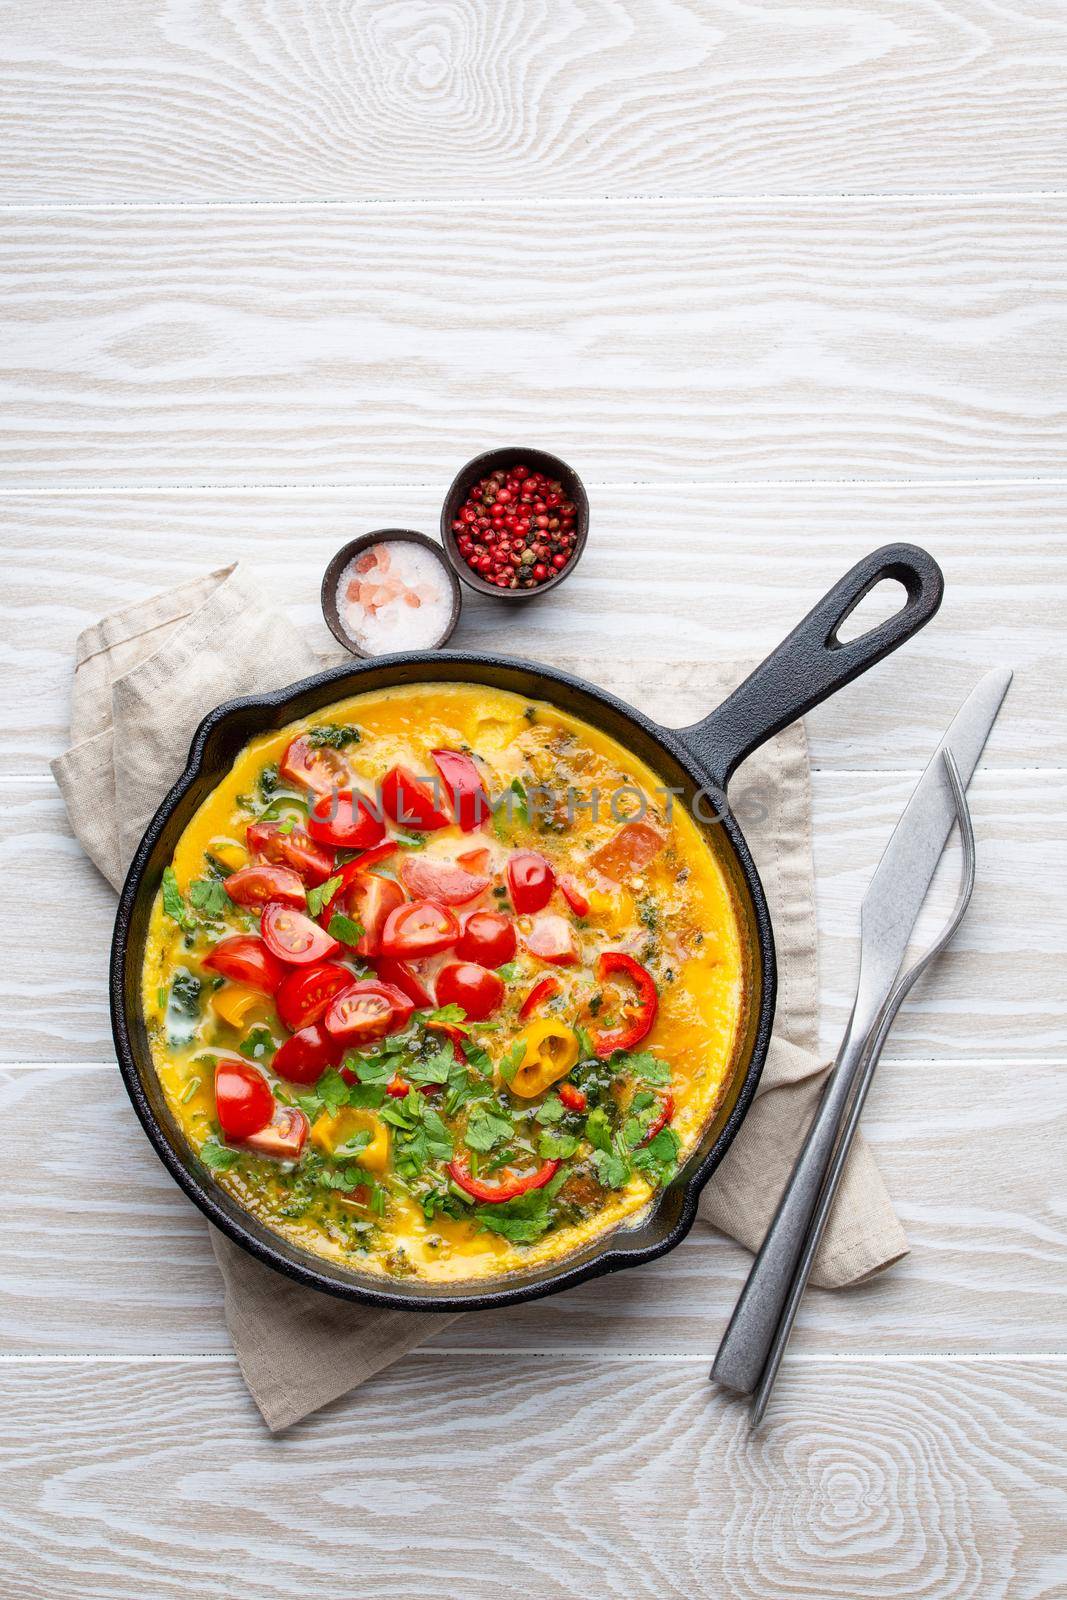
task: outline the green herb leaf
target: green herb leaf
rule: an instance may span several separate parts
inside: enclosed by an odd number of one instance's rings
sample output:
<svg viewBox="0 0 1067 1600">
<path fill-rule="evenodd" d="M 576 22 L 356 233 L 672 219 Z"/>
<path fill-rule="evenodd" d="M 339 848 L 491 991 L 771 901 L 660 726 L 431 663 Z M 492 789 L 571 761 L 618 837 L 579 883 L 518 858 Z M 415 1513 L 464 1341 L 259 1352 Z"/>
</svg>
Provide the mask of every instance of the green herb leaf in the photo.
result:
<svg viewBox="0 0 1067 1600">
<path fill-rule="evenodd" d="M 334 913 L 331 917 L 327 932 L 331 937 L 346 945 L 355 946 L 363 936 L 365 930 L 359 922 L 341 913 Z"/>
<path fill-rule="evenodd" d="M 438 1023 L 453 1027 L 462 1028 L 466 1021 L 466 1013 L 463 1008 L 454 1003 L 420 1014 L 425 1024 Z"/>
<path fill-rule="evenodd" d="M 525 824 L 529 824 L 529 805 L 526 790 L 520 779 L 515 777 L 510 784 L 510 790 L 516 797 L 518 801 L 518 809 L 521 820 Z"/>
<path fill-rule="evenodd" d="M 336 1112 L 348 1102 L 349 1086 L 336 1068 L 331 1067 L 326 1070 L 316 1084 L 316 1092 L 324 1107 L 332 1113 Z"/>
<path fill-rule="evenodd" d="M 593 1159 L 601 1183 L 608 1189 L 618 1189 L 624 1187 L 630 1176 L 631 1169 L 627 1160 L 614 1150 L 604 1150 L 598 1149 L 594 1151 Z"/>
<path fill-rule="evenodd" d="M 550 1094 L 543 1102 L 535 1114 L 535 1120 L 541 1124 L 552 1124 L 560 1121 L 565 1115 L 565 1109 L 557 1094 Z"/>
<path fill-rule="evenodd" d="M 476 1107 L 470 1114 L 463 1140 L 470 1149 L 485 1153 L 514 1135 L 514 1126 L 511 1118 L 494 1109 Z"/>
<path fill-rule="evenodd" d="M 498 974 L 505 983 L 513 981 L 519 976 L 522 969 L 519 963 L 515 961 L 511 961 L 497 968 L 496 970 Z"/>
<path fill-rule="evenodd" d="M 410 1081 L 418 1085 L 431 1084 L 444 1084 L 448 1082 L 453 1068 L 456 1064 L 451 1042 L 447 1042 L 432 1055 L 425 1059 L 414 1059 L 406 1066 L 405 1073 Z"/>
<path fill-rule="evenodd" d="M 239 1053 L 248 1059 L 260 1062 L 266 1062 L 273 1057 L 277 1045 L 267 1026 L 259 1025 L 250 1030 L 239 1046 Z"/>
<path fill-rule="evenodd" d="M 186 907 L 173 868 L 169 865 L 164 871 L 162 877 L 162 900 L 164 913 L 183 928 L 187 921 Z"/>
<path fill-rule="evenodd" d="M 567 1159 L 575 1153 L 581 1141 L 577 1135 L 547 1131 L 541 1135 L 538 1145 L 538 1152 L 542 1159 Z"/>
<path fill-rule="evenodd" d="M 306 736 L 308 744 L 313 748 L 327 747 L 339 750 L 361 741 L 361 733 L 355 726 L 326 723 L 310 730 Z"/>
<path fill-rule="evenodd" d="M 610 1152 L 611 1148 L 611 1130 L 607 1115 L 603 1108 L 597 1107 L 590 1112 L 586 1120 L 585 1131 L 585 1137 L 594 1148 L 601 1151 Z"/>
<path fill-rule="evenodd" d="M 506 1083 L 510 1084 L 514 1078 L 525 1057 L 526 1047 L 522 1040 L 517 1040 L 501 1060 L 499 1066 L 501 1076 Z"/>
<path fill-rule="evenodd" d="M 241 1159 L 241 1152 L 221 1144 L 215 1138 L 208 1138 L 200 1148 L 200 1158 L 209 1169 L 222 1172 L 229 1170 Z"/>
<path fill-rule="evenodd" d="M 331 900 L 341 886 L 344 880 L 342 875 L 338 874 L 331 877 L 324 883 L 307 890 L 306 895 L 307 908 L 309 916 L 317 918 L 322 911 L 324 904 Z"/>
<path fill-rule="evenodd" d="M 194 907 L 210 918 L 222 917 L 232 903 L 221 882 L 216 878 L 201 878 L 192 881 L 189 886 L 189 900 Z"/>
</svg>

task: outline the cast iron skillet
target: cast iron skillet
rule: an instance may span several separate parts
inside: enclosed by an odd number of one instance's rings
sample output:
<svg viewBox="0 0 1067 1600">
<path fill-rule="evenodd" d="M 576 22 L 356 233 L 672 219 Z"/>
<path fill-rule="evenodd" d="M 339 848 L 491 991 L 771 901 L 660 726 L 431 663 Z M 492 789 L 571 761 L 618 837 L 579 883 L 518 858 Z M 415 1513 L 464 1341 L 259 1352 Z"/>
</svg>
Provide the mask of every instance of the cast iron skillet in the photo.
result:
<svg viewBox="0 0 1067 1600">
<path fill-rule="evenodd" d="M 448 1310 L 483 1309 L 549 1295 L 591 1277 L 663 1256 L 683 1239 L 693 1223 L 699 1194 L 733 1139 L 751 1103 L 767 1053 L 775 1007 L 776 974 L 773 938 L 765 896 L 742 832 L 727 805 L 724 792 L 734 770 L 760 744 L 904 643 L 936 613 L 944 590 L 941 572 L 929 553 L 897 543 L 870 554 L 841 579 L 776 650 L 711 715 L 687 728 L 666 729 L 594 686 L 542 665 L 510 658 L 449 652 L 399 654 L 326 672 L 274 693 L 235 700 L 209 713 L 194 735 L 187 770 L 160 806 L 137 851 L 122 891 L 113 940 L 110 985 L 113 1030 L 123 1079 L 146 1132 L 172 1176 L 213 1223 L 251 1254 L 300 1282 L 343 1298 L 396 1308 Z M 749 951 L 747 1013 L 727 1093 L 697 1148 L 635 1226 L 620 1229 L 555 1262 L 525 1272 L 456 1286 L 387 1278 L 334 1265 L 285 1241 L 236 1204 L 192 1154 L 167 1107 L 152 1065 L 140 1001 L 140 977 L 150 912 L 165 867 L 187 822 L 251 737 L 294 721 L 355 693 L 431 680 L 481 683 L 552 703 L 600 728 L 627 747 L 692 804 L 699 792 L 716 797 L 720 822 L 705 828 L 732 884 Z M 897 579 L 906 589 L 907 601 L 897 613 L 860 638 L 841 643 L 837 631 L 861 599 L 883 578 Z"/>
</svg>

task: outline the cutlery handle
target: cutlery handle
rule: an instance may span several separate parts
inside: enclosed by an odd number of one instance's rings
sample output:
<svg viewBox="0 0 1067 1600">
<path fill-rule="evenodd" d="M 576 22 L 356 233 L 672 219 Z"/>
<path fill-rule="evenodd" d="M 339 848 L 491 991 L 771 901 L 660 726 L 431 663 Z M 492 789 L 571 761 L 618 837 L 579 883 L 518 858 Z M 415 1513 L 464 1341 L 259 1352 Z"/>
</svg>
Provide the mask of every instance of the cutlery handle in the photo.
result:
<svg viewBox="0 0 1067 1600">
<path fill-rule="evenodd" d="M 747 1394 L 755 1389 L 766 1364 L 834 1151 L 844 1112 L 864 1059 L 870 1032 L 850 1026 L 821 1098 L 803 1146 L 717 1352 L 710 1376 L 730 1389 Z"/>
</svg>

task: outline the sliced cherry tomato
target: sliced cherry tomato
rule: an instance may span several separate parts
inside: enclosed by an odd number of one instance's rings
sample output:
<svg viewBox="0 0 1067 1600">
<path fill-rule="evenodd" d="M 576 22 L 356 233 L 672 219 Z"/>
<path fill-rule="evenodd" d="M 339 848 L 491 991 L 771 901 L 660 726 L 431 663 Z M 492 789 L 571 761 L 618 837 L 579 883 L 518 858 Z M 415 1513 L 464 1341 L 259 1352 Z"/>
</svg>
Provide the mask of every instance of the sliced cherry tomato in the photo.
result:
<svg viewBox="0 0 1067 1600">
<path fill-rule="evenodd" d="M 478 847 L 459 854 L 456 859 L 458 863 L 472 873 L 487 873 L 489 869 L 491 856 L 488 847 Z"/>
<path fill-rule="evenodd" d="M 454 945 L 459 936 L 459 924 L 451 912 L 436 902 L 426 899 L 403 905 L 390 913 L 382 930 L 381 947 L 382 954 L 389 956 L 418 958 L 436 954 Z"/>
<path fill-rule="evenodd" d="M 391 985 L 372 979 L 354 983 L 333 1000 L 325 1015 L 324 1026 L 332 1037 L 347 1046 L 368 1042 L 404 1027 L 410 1019 L 414 1008 L 409 998 Z"/>
<path fill-rule="evenodd" d="M 329 746 L 314 747 L 305 736 L 300 736 L 290 744 L 279 766 L 280 777 L 299 785 L 318 795 L 325 795 L 333 790 L 348 786 L 351 781 L 351 770 L 342 755 Z"/>
<path fill-rule="evenodd" d="M 319 920 L 326 928 L 334 910 L 342 909 L 343 897 L 354 879 L 367 872 L 373 864 L 393 854 L 397 848 L 395 841 L 387 840 L 382 843 L 362 853 L 355 858 L 342 864 L 330 877 L 340 877 L 340 884 L 323 903 Z"/>
<path fill-rule="evenodd" d="M 347 849 L 366 850 L 380 843 L 385 835 L 385 824 L 373 800 L 358 789 L 348 788 L 333 791 L 318 798 L 309 812 L 308 831 L 312 838 L 320 843 Z"/>
<path fill-rule="evenodd" d="M 405 961 L 389 957 L 382 956 L 377 958 L 375 963 L 378 976 L 384 982 L 397 988 L 419 1008 L 428 1008 L 434 1006 L 433 997 L 411 965 Z"/>
<path fill-rule="evenodd" d="M 493 1181 L 485 1181 L 471 1176 L 464 1151 L 460 1151 L 447 1166 L 448 1173 L 458 1185 L 474 1198 L 484 1203 L 501 1203 L 542 1187 L 552 1179 L 560 1165 L 559 1159 L 546 1160 L 536 1170 L 524 1174 L 506 1173 Z"/>
<path fill-rule="evenodd" d="M 449 825 L 451 818 L 438 804 L 433 785 L 417 776 L 404 766 L 395 766 L 386 773 L 381 784 L 381 798 L 385 812 L 398 827 L 427 831 L 433 831 Z"/>
<path fill-rule="evenodd" d="M 244 1140 L 245 1145 L 259 1154 L 281 1160 L 296 1160 L 300 1155 L 307 1140 L 310 1127 L 309 1120 L 304 1112 L 296 1108 L 278 1106 L 269 1125 Z"/>
<path fill-rule="evenodd" d="M 585 1110 L 587 1105 L 587 1095 L 575 1085 L 565 1082 L 560 1084 L 557 1090 L 558 1097 L 566 1109 L 573 1112 L 580 1112 Z"/>
<path fill-rule="evenodd" d="M 354 947 L 357 954 L 365 958 L 373 958 L 380 953 L 382 930 L 390 912 L 405 903 L 404 891 L 396 881 L 370 873 L 358 873 L 353 875 L 343 895 L 340 907 L 362 926 L 364 932 Z"/>
<path fill-rule="evenodd" d="M 273 1117 L 275 1106 L 274 1096 L 264 1075 L 249 1062 L 240 1057 L 218 1058 L 215 1070 L 215 1102 L 220 1127 L 227 1140 L 242 1141 L 266 1127 Z"/>
<path fill-rule="evenodd" d="M 507 877 L 510 897 L 517 914 L 537 913 L 547 905 L 555 885 L 555 874 L 551 865 L 543 855 L 532 851 L 521 851 L 510 856 L 507 868 Z"/>
<path fill-rule="evenodd" d="M 223 881 L 226 892 L 235 903 L 245 906 L 262 906 L 272 899 L 302 910 L 306 906 L 305 882 L 289 867 L 269 865 L 252 865 L 232 873 Z"/>
<path fill-rule="evenodd" d="M 329 1066 L 338 1064 L 343 1048 L 318 1024 L 312 1024 L 297 1031 L 279 1047 L 272 1060 L 272 1071 L 288 1081 L 304 1084 L 314 1083 Z"/>
<path fill-rule="evenodd" d="M 399 875 L 413 897 L 431 899 L 443 905 L 461 904 L 472 900 L 489 886 L 491 880 L 487 875 L 470 873 L 455 863 L 430 859 L 419 856 L 408 856 L 399 867 Z"/>
<path fill-rule="evenodd" d="M 640 1143 L 644 1145 L 649 1143 L 667 1124 L 673 1114 L 674 1106 L 674 1100 L 672 1094 L 667 1094 L 662 1103 L 660 1115 L 652 1122 Z"/>
<path fill-rule="evenodd" d="M 477 765 L 469 755 L 449 749 L 431 750 L 431 756 L 443 781 L 454 819 L 463 832 L 471 832 L 491 815 L 489 800 Z"/>
<path fill-rule="evenodd" d="M 246 831 L 247 845 L 253 855 L 266 861 L 289 868 L 299 874 L 305 884 L 314 887 L 327 881 L 333 869 L 333 854 L 313 841 L 304 828 L 296 826 L 286 833 L 280 824 L 272 822 L 258 822 L 249 825 Z"/>
<path fill-rule="evenodd" d="M 454 1004 L 461 1006 L 469 1020 L 479 1021 L 488 1017 L 501 1005 L 505 990 L 504 982 L 497 973 L 473 962 L 465 961 L 445 965 L 438 974 L 435 986 L 436 999 L 439 1006 Z"/>
<path fill-rule="evenodd" d="M 466 961 L 477 962 L 484 966 L 496 968 L 510 962 L 516 953 L 517 941 L 514 924 L 502 914 L 489 911 L 474 911 L 465 918 L 461 935 L 456 947 L 457 956 Z"/>
<path fill-rule="evenodd" d="M 530 930 L 522 936 L 529 953 L 542 960 L 557 965 L 570 965 L 578 960 L 578 948 L 571 925 L 563 916 L 553 913 L 546 913 L 536 918 Z"/>
<path fill-rule="evenodd" d="M 289 972 L 277 992 L 275 1001 L 279 1016 L 286 1029 L 293 1033 L 321 1020 L 333 998 L 352 984 L 353 976 L 349 969 L 335 962 L 326 962 L 308 967 L 299 967 Z"/>
<path fill-rule="evenodd" d="M 264 909 L 261 919 L 262 934 L 267 947 L 281 960 L 294 965 L 306 966 L 322 962 L 339 953 L 342 948 L 339 943 L 302 911 L 296 911 L 287 905 L 272 901 Z"/>
<path fill-rule="evenodd" d="M 642 871 L 657 855 L 664 845 L 664 838 L 657 830 L 642 822 L 635 821 L 624 824 L 609 841 L 592 855 L 591 860 L 596 869 L 616 881 L 621 881 L 633 873 Z"/>
<path fill-rule="evenodd" d="M 524 1020 L 534 1011 L 541 1002 L 559 992 L 561 985 L 560 980 L 553 975 L 549 974 L 539 980 L 528 993 L 519 1010 L 519 1019 Z"/>
<path fill-rule="evenodd" d="M 262 939 L 254 935 L 233 935 L 220 940 L 202 963 L 206 968 L 234 981 L 258 989 L 267 994 L 275 994 L 286 976 L 286 968 L 267 948 Z"/>
<path fill-rule="evenodd" d="M 558 879 L 558 885 L 563 896 L 572 911 L 579 917 L 584 917 L 588 914 L 590 907 L 589 901 L 574 878 L 565 874 Z"/>
<path fill-rule="evenodd" d="M 619 951 L 605 951 L 598 957 L 596 972 L 598 981 L 603 982 L 613 977 L 622 977 L 633 983 L 636 990 L 635 1002 L 623 1002 L 622 1011 L 626 1020 L 619 1026 L 608 1029 L 593 1029 L 591 1036 L 597 1057 L 606 1058 L 616 1050 L 631 1050 L 645 1037 L 654 1024 L 658 1010 L 658 997 L 654 981 L 646 969 L 627 953 Z"/>
</svg>

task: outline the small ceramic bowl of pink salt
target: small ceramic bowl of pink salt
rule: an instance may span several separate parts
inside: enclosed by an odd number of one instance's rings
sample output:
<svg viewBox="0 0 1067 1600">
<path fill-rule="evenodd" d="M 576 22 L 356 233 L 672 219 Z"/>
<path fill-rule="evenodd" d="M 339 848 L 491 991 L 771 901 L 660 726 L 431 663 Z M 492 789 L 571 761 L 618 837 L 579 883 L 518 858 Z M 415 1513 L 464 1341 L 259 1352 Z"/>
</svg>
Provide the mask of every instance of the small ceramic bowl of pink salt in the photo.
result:
<svg viewBox="0 0 1067 1600">
<path fill-rule="evenodd" d="M 420 532 L 384 528 L 350 541 L 333 557 L 324 575 L 320 599 L 326 622 L 337 641 L 356 656 L 371 658 L 396 652 L 438 649 L 448 640 L 457 622 L 461 604 L 460 585 L 439 544 Z"/>
</svg>

